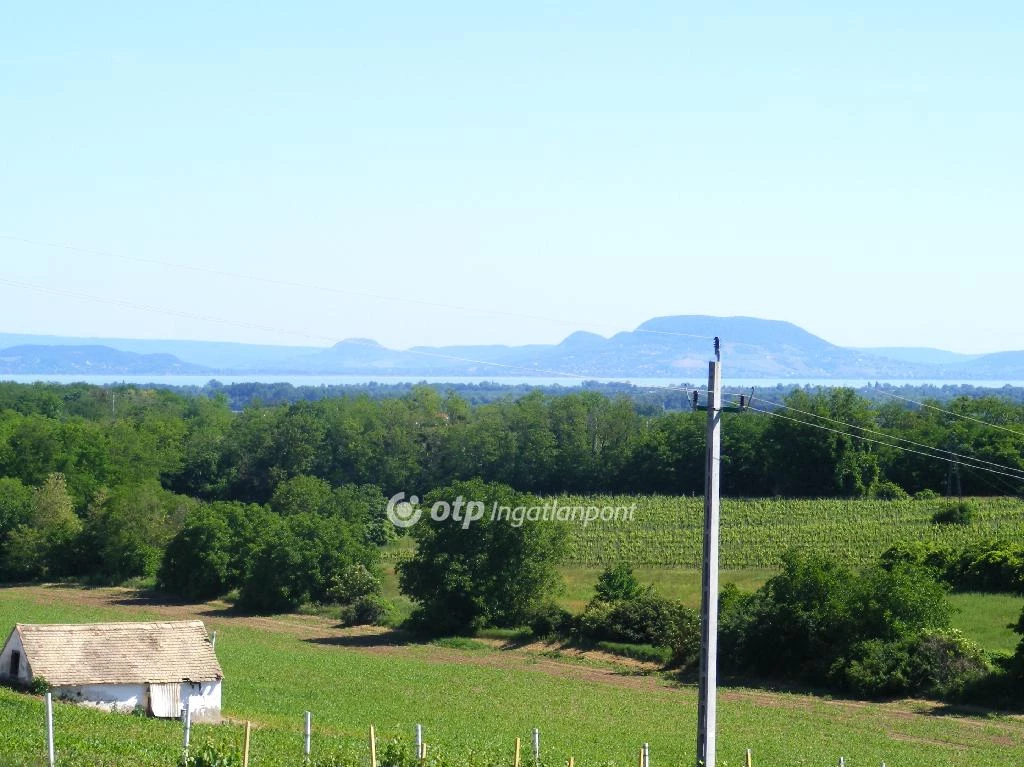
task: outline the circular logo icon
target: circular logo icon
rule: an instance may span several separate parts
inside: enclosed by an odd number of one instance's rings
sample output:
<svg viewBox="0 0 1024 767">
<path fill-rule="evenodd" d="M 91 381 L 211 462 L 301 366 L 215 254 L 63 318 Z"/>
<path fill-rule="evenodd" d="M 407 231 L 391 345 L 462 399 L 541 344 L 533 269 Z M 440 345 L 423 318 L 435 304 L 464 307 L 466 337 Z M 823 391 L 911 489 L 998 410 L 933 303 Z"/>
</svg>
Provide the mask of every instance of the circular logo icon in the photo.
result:
<svg viewBox="0 0 1024 767">
<path fill-rule="evenodd" d="M 404 492 L 399 492 L 390 498 L 387 504 L 386 511 L 387 517 L 391 523 L 400 528 L 407 528 L 415 524 L 420 518 L 423 510 L 418 506 L 419 498 L 413 494 L 406 502 Z"/>
</svg>

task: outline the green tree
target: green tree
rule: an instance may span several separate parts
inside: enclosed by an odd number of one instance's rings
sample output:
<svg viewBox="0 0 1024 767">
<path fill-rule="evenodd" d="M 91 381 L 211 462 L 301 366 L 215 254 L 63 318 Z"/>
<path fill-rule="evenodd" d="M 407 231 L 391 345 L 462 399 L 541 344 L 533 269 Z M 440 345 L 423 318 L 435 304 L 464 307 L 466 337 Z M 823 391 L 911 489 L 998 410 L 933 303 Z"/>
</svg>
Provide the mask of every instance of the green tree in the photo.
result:
<svg viewBox="0 0 1024 767">
<path fill-rule="evenodd" d="M 63 474 L 53 473 L 46 478 L 42 485 L 34 490 L 29 521 L 17 526 L 10 532 L 0 559 L 0 570 L 5 580 L 24 580 L 64 576 L 72 573 L 74 568 L 73 546 L 82 529 L 82 523 L 75 512 L 74 505 Z"/>
<path fill-rule="evenodd" d="M 504 485 L 471 479 L 430 493 L 425 500 L 425 508 L 431 508 L 436 503 L 447 503 L 453 511 L 471 502 L 482 504 L 482 516 L 469 524 L 451 517 L 437 522 L 427 513 L 410 529 L 418 547 L 412 558 L 398 565 L 400 587 L 404 593 L 419 603 L 416 622 L 427 631 L 440 634 L 472 632 L 485 625 L 510 626 L 521 625 L 560 588 L 561 582 L 556 567 L 565 552 L 566 530 L 559 522 L 524 519 L 521 525 L 490 517 L 493 508 L 539 507 L 540 503 L 534 496 L 518 492 Z"/>
</svg>

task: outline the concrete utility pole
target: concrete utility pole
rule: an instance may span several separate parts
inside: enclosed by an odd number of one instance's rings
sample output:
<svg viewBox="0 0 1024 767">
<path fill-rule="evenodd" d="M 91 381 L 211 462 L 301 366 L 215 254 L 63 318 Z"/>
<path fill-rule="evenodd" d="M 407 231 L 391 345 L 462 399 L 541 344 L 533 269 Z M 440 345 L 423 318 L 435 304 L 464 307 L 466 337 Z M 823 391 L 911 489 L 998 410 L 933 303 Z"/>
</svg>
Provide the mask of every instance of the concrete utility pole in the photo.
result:
<svg viewBox="0 0 1024 767">
<path fill-rule="evenodd" d="M 721 379 L 720 360 L 709 362 L 709 377 L 707 397 L 707 433 L 705 479 L 705 505 L 701 613 L 701 648 L 699 677 L 697 759 L 697 767 L 716 767 L 716 728 L 718 585 L 719 515 L 721 396 Z M 719 358 L 719 339 L 715 337 L 715 356 Z"/>
</svg>

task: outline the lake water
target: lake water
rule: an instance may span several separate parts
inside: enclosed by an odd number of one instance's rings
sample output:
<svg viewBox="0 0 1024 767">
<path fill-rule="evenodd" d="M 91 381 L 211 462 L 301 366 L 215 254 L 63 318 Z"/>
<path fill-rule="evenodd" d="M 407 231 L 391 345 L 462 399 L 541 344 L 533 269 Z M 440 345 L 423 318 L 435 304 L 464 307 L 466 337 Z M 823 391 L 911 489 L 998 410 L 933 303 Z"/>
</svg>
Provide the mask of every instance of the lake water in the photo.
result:
<svg viewBox="0 0 1024 767">
<path fill-rule="evenodd" d="M 321 375 L 263 375 L 259 374 L 211 375 L 86 375 L 0 374 L 0 380 L 22 383 L 49 382 L 65 384 L 79 382 L 98 385 L 109 384 L 154 384 L 172 386 L 203 386 L 213 379 L 223 384 L 258 382 L 263 383 L 287 383 L 297 386 L 362 385 L 368 384 L 435 383 L 474 384 L 489 382 L 505 385 L 522 385 L 579 387 L 585 380 L 606 383 L 629 383 L 642 387 L 668 387 L 686 384 L 704 387 L 707 380 L 655 378 L 626 378 L 521 377 L 397 376 Z M 966 386 L 995 388 L 1024 386 L 1024 381 L 1017 380 L 853 379 L 775 379 L 725 378 L 722 385 L 736 387 L 773 388 L 777 386 L 805 385 L 860 388 L 877 382 L 894 386 Z"/>
</svg>

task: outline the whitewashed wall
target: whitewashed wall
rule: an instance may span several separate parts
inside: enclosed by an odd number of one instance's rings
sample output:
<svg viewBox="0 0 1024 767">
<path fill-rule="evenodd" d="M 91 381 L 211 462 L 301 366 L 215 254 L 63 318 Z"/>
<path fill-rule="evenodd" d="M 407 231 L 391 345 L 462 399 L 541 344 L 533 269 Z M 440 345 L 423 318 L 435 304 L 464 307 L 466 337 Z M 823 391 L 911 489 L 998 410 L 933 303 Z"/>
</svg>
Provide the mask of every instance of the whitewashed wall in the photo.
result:
<svg viewBox="0 0 1024 767">
<path fill-rule="evenodd" d="M 30 680 L 29 668 L 19 633 L 14 630 L 9 640 L 0 653 L 0 679 L 7 681 L 12 681 L 27 684 Z M 9 675 L 12 652 L 18 652 L 20 656 L 18 675 L 13 678 Z"/>
<path fill-rule="evenodd" d="M 146 684 L 125 684 L 123 685 L 77 685 L 55 686 L 53 690 L 54 696 L 60 699 L 106 710 L 116 709 L 127 713 L 138 707 L 145 709 L 147 705 Z"/>
<path fill-rule="evenodd" d="M 193 720 L 204 720 L 219 719 L 221 710 L 222 696 L 222 684 L 219 680 L 195 684 L 182 683 L 181 698 L 183 703 L 187 698 Z"/>
</svg>

